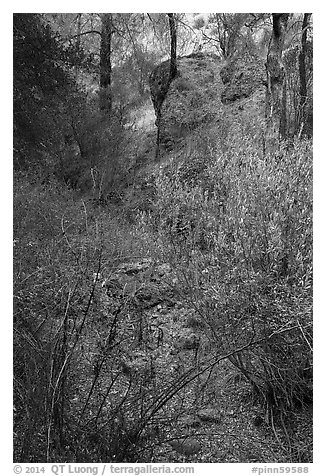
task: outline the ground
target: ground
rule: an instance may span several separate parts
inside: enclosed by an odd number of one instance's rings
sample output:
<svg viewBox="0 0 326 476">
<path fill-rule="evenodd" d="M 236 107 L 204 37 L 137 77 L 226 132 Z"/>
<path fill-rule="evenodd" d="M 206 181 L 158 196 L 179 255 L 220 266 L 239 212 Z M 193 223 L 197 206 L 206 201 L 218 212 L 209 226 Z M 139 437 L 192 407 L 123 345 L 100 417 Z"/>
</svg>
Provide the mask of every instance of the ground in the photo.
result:
<svg viewBox="0 0 326 476">
<path fill-rule="evenodd" d="M 191 377 L 201 370 L 204 362 L 209 362 L 216 354 L 214 346 L 210 341 L 198 314 L 180 298 L 178 279 L 168 263 L 156 264 L 149 258 L 120 264 L 118 268 L 107 277 L 100 276 L 95 297 L 100 304 L 101 317 L 95 322 L 93 340 L 87 335 L 88 346 L 84 346 L 79 357 L 84 367 L 86 359 L 93 366 L 90 356 L 97 342 L 104 342 L 115 310 L 123 303 L 124 308 L 117 335 L 124 336 L 123 352 L 120 356 L 120 367 L 113 370 L 116 375 L 122 370 L 125 377 L 115 391 L 122 392 L 128 381 L 142 381 L 146 393 L 142 399 L 143 405 L 151 407 L 150 393 L 154 391 L 154 406 L 157 395 L 161 393 L 167 397 L 169 404 L 155 410 L 142 431 L 143 445 L 135 450 L 135 462 L 183 462 L 222 463 L 242 462 L 287 463 L 298 460 L 305 462 L 311 461 L 311 429 L 309 423 L 311 408 L 307 408 L 298 413 L 291 426 L 292 437 L 297 433 L 307 442 L 305 446 L 298 440 L 298 447 L 289 445 L 280 426 L 267 420 L 260 403 L 253 397 L 250 385 L 228 360 L 224 359 L 210 370 L 200 374 L 179 390 L 174 397 L 170 397 L 166 388 L 177 388 L 179 380 L 184 375 Z M 74 397 L 78 411 L 79 400 L 91 384 L 92 373 L 87 374 L 84 368 L 84 378 Z M 135 422 L 138 417 L 138 399 L 133 407 L 125 409 L 125 418 Z"/>
</svg>

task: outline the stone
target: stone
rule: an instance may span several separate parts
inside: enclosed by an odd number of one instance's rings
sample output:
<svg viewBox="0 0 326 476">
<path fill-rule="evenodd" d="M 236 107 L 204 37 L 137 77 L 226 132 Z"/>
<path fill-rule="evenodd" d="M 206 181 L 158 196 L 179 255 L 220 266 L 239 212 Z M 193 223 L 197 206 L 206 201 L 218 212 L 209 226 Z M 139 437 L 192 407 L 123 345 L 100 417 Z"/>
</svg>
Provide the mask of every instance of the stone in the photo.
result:
<svg viewBox="0 0 326 476">
<path fill-rule="evenodd" d="M 241 99 L 247 98 L 261 88 L 265 92 L 266 74 L 265 64 L 263 60 L 248 53 L 240 54 L 231 59 L 221 71 L 220 73 L 224 88 L 221 95 L 222 104 L 228 104 Z"/>
<path fill-rule="evenodd" d="M 182 348 L 186 350 L 193 350 L 198 348 L 199 346 L 199 341 L 200 341 L 199 337 L 194 334 L 190 336 L 185 338 L 184 339 L 182 343 Z"/>
<path fill-rule="evenodd" d="M 262 416 L 258 415 L 254 418 L 253 423 L 255 427 L 260 427 L 264 422 L 264 418 L 263 420 Z"/>
<path fill-rule="evenodd" d="M 201 423 L 198 417 L 190 415 L 185 415 L 179 419 L 180 424 L 184 426 L 192 428 L 196 428 L 200 426 Z"/>
<path fill-rule="evenodd" d="M 221 418 L 219 413 L 216 409 L 210 408 L 206 408 L 208 409 L 202 409 L 198 411 L 197 415 L 200 420 L 204 422 L 213 423 L 219 423 Z"/>
<path fill-rule="evenodd" d="M 193 438 L 184 438 L 182 439 L 175 439 L 170 441 L 169 443 L 172 448 L 177 452 L 186 456 L 190 456 L 195 454 L 199 452 L 201 449 L 201 445 L 198 440 L 197 440 Z"/>
<path fill-rule="evenodd" d="M 117 272 L 120 273 L 124 273 L 128 275 L 132 275 L 147 270 L 152 264 L 152 260 L 148 258 L 145 258 L 141 260 L 136 262 L 124 263 L 120 265 Z"/>
<path fill-rule="evenodd" d="M 193 332 L 190 331 L 190 329 L 184 328 L 176 338 L 174 345 L 175 349 L 180 351 L 181 350 L 191 350 L 198 349 L 198 348 L 200 344 L 200 337 Z M 179 317 L 177 313 L 173 317 L 173 322 L 178 322 Z"/>
<path fill-rule="evenodd" d="M 156 124 L 159 129 L 159 145 L 161 150 L 171 151 L 178 147 L 186 147 L 185 138 L 190 135 L 199 127 L 206 127 L 216 116 L 220 101 L 219 94 L 209 96 L 212 91 L 218 91 L 221 80 L 219 76 L 220 60 L 214 55 L 208 53 L 200 55 L 179 57 L 177 61 L 178 74 L 172 81 L 169 81 L 169 61 L 164 62 L 154 69 L 149 80 L 152 100 L 156 116 Z"/>
<path fill-rule="evenodd" d="M 158 265 L 156 270 L 158 275 L 161 277 L 171 272 L 171 267 L 168 263 L 164 263 L 160 265 Z"/>
<path fill-rule="evenodd" d="M 166 96 L 169 87 L 170 79 L 170 61 L 168 60 L 162 63 L 155 68 L 152 72 L 149 77 L 149 81 L 152 101 L 153 101 L 154 108 L 157 118 L 159 117 L 162 104 Z"/>
<path fill-rule="evenodd" d="M 201 319 L 193 315 L 189 315 L 191 316 L 188 316 L 184 325 L 184 327 L 191 328 L 195 328 L 193 329 L 199 328 L 203 328 L 204 326 L 204 325 Z"/>
</svg>

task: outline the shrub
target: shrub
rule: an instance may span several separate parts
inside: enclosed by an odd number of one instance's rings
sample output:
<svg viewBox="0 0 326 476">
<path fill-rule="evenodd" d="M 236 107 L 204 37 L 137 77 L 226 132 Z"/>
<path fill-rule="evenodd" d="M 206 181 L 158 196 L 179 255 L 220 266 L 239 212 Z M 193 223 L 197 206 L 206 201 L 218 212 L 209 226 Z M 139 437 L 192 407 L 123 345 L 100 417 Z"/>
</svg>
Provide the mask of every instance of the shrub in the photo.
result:
<svg viewBox="0 0 326 476">
<path fill-rule="evenodd" d="M 164 409 L 175 399 L 174 409 L 184 405 L 184 399 L 177 396 L 187 382 L 189 368 L 181 368 L 170 372 L 175 360 L 167 346 L 162 346 L 161 330 L 149 320 L 139 300 L 123 284 L 120 290 L 101 284 L 102 276 L 110 278 L 121 264 L 151 254 L 151 241 L 140 225 L 134 226 L 84 200 L 77 199 L 70 189 L 52 179 L 46 184 L 21 175 L 16 177 L 14 199 L 15 210 L 14 349 L 15 461 L 78 461 L 85 462 L 94 461 L 133 462 L 145 458 L 157 443 L 160 429 L 168 419 Z M 144 301 L 148 298 L 144 288 Z"/>
<path fill-rule="evenodd" d="M 96 337 L 93 325 L 95 317 L 100 313 L 97 291 L 101 274 L 115 266 L 122 260 L 144 253 L 142 241 L 135 240 L 135 233 L 118 219 L 75 197 L 69 189 L 51 178 L 46 184 L 40 182 L 38 176 L 33 178 L 20 174 L 15 177 L 14 198 L 14 333 L 15 455 L 15 461 L 37 461 L 64 460 L 67 454 L 74 458 L 74 448 L 78 447 L 85 461 L 90 456 L 86 446 L 92 434 L 102 436 L 94 422 L 87 424 L 87 434 L 82 430 L 85 420 L 80 418 L 79 413 L 86 401 L 74 403 L 77 388 L 85 399 L 90 391 L 87 387 L 92 377 L 88 375 L 96 361 L 100 362 L 103 350 L 99 345 L 100 337 Z M 91 411 L 101 414 L 100 389 L 96 387 L 95 396 L 84 415 L 87 422 Z M 105 365 L 116 365 L 118 355 L 114 354 L 105 357 Z M 113 419 L 110 423 L 114 440 L 119 431 Z M 115 399 L 116 411 L 122 401 Z M 81 442 L 76 443 L 76 437 L 81 437 Z M 128 435 L 122 433 L 122 439 Z"/>
<path fill-rule="evenodd" d="M 244 374 L 265 406 L 267 416 L 272 420 L 277 416 L 284 417 L 297 406 L 312 403 L 312 353 L 311 349 L 312 301 L 312 153 L 310 141 L 297 142 L 290 148 L 284 147 L 278 156 L 263 156 L 248 142 L 243 141 L 242 147 L 236 146 L 222 156 L 218 155 L 200 171 L 200 176 L 206 175 L 205 183 L 197 176 L 196 186 L 189 184 L 187 163 L 171 173 L 171 166 L 162 167 L 157 183 L 158 194 L 155 211 L 148 219 L 150 223 L 154 223 L 164 245 L 166 257 L 177 269 L 181 293 L 205 323 L 208 337 L 218 352 L 233 352 L 244 347 L 229 359 Z M 210 185 L 209 192 L 205 189 L 208 180 Z"/>
</svg>

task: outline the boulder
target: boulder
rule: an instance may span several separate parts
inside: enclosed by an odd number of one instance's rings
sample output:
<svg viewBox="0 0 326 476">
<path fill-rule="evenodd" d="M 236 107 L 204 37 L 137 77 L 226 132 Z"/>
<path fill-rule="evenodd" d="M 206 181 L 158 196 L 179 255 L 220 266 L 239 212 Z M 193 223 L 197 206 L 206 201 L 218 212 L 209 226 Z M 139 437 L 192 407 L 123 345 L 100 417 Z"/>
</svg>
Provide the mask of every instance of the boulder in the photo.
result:
<svg viewBox="0 0 326 476">
<path fill-rule="evenodd" d="M 177 146 L 184 146 L 186 137 L 199 127 L 209 124 L 214 120 L 221 104 L 219 91 L 221 86 L 221 81 L 219 73 L 221 65 L 220 61 L 216 55 L 199 53 L 177 58 L 178 74 L 170 83 L 169 78 L 169 61 L 164 62 L 155 68 L 149 79 L 151 94 L 156 116 L 156 124 L 159 129 L 159 146 L 161 150 L 171 151 Z"/>
<path fill-rule="evenodd" d="M 197 453 L 201 450 L 201 445 L 198 440 L 188 437 L 189 438 L 175 439 L 170 441 L 169 443 L 172 448 L 177 452 L 186 456 L 191 456 Z"/>
<path fill-rule="evenodd" d="M 224 88 L 221 95 L 221 100 L 223 104 L 228 104 L 241 99 L 250 97 L 259 90 L 265 92 L 266 76 L 265 62 L 260 58 L 248 53 L 244 53 L 233 58 L 222 68 L 220 73 Z"/>
<path fill-rule="evenodd" d="M 198 428 L 201 424 L 201 422 L 198 417 L 191 415 L 185 415 L 178 420 L 181 425 L 190 428 Z"/>
<path fill-rule="evenodd" d="M 226 62 L 212 53 L 198 53 L 177 58 L 178 73 L 172 82 L 169 77 L 169 61 L 165 61 L 154 69 L 149 79 L 152 101 L 154 106 L 158 131 L 157 138 L 157 156 L 174 159 L 181 157 L 180 172 L 184 181 L 190 185 L 201 180 L 202 165 L 206 164 L 215 146 L 217 151 L 222 150 L 229 137 L 235 142 L 242 139 L 245 131 L 260 145 L 262 129 L 265 120 L 266 98 L 266 77 L 265 58 L 245 49 Z M 191 169 L 182 170 L 182 163 L 191 164 Z"/>
<path fill-rule="evenodd" d="M 202 409 L 198 411 L 197 415 L 200 420 L 204 422 L 213 423 L 219 423 L 221 419 L 221 415 L 220 414 L 216 409 L 212 408 L 205 408 L 207 409 Z"/>
</svg>

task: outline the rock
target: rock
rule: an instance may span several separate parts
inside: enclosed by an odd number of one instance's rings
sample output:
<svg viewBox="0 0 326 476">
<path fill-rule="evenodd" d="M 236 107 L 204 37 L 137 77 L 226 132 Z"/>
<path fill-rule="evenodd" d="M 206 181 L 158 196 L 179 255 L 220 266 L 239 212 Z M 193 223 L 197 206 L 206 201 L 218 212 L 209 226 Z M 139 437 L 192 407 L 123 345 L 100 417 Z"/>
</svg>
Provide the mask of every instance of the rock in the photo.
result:
<svg viewBox="0 0 326 476">
<path fill-rule="evenodd" d="M 224 88 L 221 95 L 222 104 L 227 104 L 237 100 L 249 97 L 259 89 L 265 91 L 266 75 L 265 65 L 263 60 L 248 53 L 243 53 L 236 56 L 230 60 L 220 73 Z"/>
<path fill-rule="evenodd" d="M 122 289 L 123 295 L 124 296 L 128 296 L 135 295 L 137 292 L 141 287 L 141 283 L 135 279 L 132 279 L 124 283 L 123 290 Z"/>
<path fill-rule="evenodd" d="M 259 415 L 258 415 L 254 418 L 253 423 L 255 427 L 259 427 L 264 423 L 264 419 Z"/>
<path fill-rule="evenodd" d="M 143 259 L 136 262 L 129 262 L 120 264 L 118 268 L 107 278 L 102 282 L 102 287 L 106 287 L 106 288 L 116 292 L 122 292 L 126 294 L 130 294 L 135 292 L 142 287 L 142 282 L 145 278 L 143 276 L 145 272 L 149 274 L 152 264 L 152 260 L 148 258 Z"/>
<path fill-rule="evenodd" d="M 204 325 L 200 318 L 197 317 L 193 315 L 189 315 L 191 316 L 188 316 L 184 325 L 184 327 L 189 328 L 195 328 L 193 329 L 199 328 L 203 328 L 204 326 Z"/>
<path fill-rule="evenodd" d="M 188 350 L 198 349 L 199 345 L 200 339 L 197 335 L 194 334 L 184 339 L 182 344 L 182 348 Z"/>
<path fill-rule="evenodd" d="M 197 440 L 193 438 L 185 438 L 181 439 L 175 439 L 169 442 L 170 446 L 177 452 L 186 456 L 190 456 L 195 454 L 199 452 L 201 449 L 201 445 L 198 440 Z"/>
<path fill-rule="evenodd" d="M 155 68 L 152 72 L 149 77 L 149 81 L 152 101 L 153 101 L 154 108 L 157 118 L 159 117 L 162 104 L 166 96 L 169 87 L 170 79 L 170 61 L 168 60 L 162 63 Z"/>
<path fill-rule="evenodd" d="M 219 423 L 221 418 L 219 413 L 214 409 L 210 408 L 206 408 L 208 409 L 202 409 L 198 411 L 197 415 L 201 421 L 205 422 L 214 423 Z"/>
<path fill-rule="evenodd" d="M 160 265 L 158 265 L 156 270 L 157 274 L 161 277 L 171 272 L 171 267 L 168 263 L 164 263 Z"/>
<path fill-rule="evenodd" d="M 159 129 L 159 145 L 161 150 L 171 151 L 177 146 L 185 147 L 185 137 L 192 134 L 199 127 L 206 127 L 215 119 L 220 102 L 220 98 L 218 92 L 221 81 L 219 74 L 220 67 L 220 60 L 214 55 L 208 53 L 197 55 L 179 57 L 177 64 L 178 72 L 175 78 L 169 83 L 169 61 L 163 63 L 156 67 L 150 76 L 150 85 L 151 95 L 156 115 L 156 124 Z"/>
<path fill-rule="evenodd" d="M 191 350 L 196 349 L 199 347 L 200 343 L 200 337 L 193 332 L 192 333 L 189 329 L 185 328 L 180 333 L 176 338 L 174 345 L 175 349 L 180 351 L 181 350 Z M 177 315 L 174 317 L 176 317 L 175 321 L 179 320 Z"/>
<path fill-rule="evenodd" d="M 180 424 L 184 426 L 192 428 L 196 428 L 200 426 L 201 423 L 199 419 L 195 416 L 189 415 L 187 415 L 179 419 Z"/>
<path fill-rule="evenodd" d="M 128 263 L 124 263 L 120 265 L 117 271 L 117 273 L 123 273 L 129 275 L 137 274 L 138 273 L 147 270 L 152 264 L 152 260 L 148 258 L 145 258 L 141 260 L 136 262 Z"/>
</svg>

